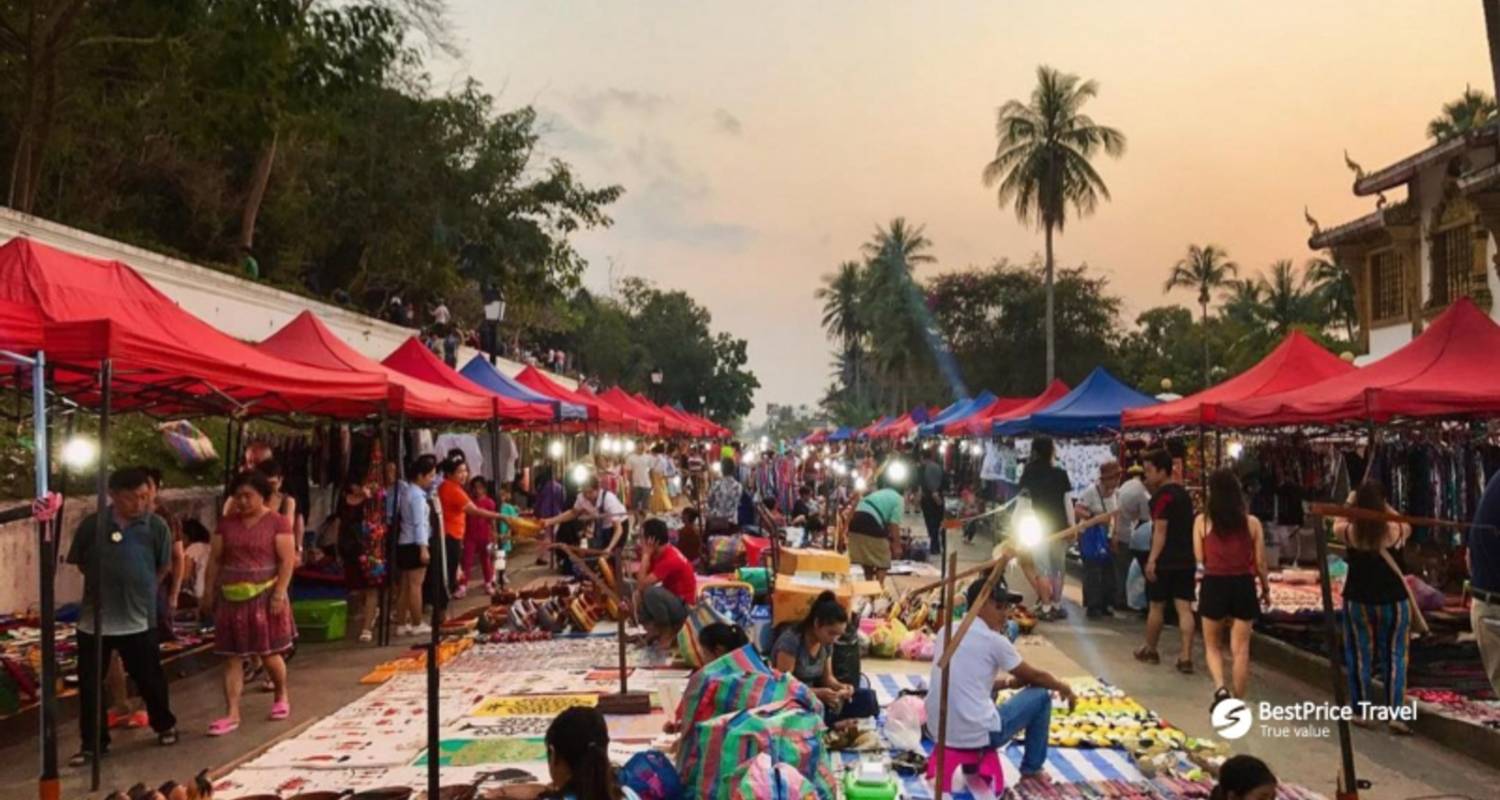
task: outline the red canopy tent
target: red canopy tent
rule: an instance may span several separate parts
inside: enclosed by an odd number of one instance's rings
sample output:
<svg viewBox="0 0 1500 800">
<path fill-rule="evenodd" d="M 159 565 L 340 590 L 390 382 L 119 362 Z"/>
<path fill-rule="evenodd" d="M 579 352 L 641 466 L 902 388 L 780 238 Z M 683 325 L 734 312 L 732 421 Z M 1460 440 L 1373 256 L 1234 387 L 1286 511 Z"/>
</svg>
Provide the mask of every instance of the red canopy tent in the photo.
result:
<svg viewBox="0 0 1500 800">
<path fill-rule="evenodd" d="M 916 429 L 920 423 L 913 419 L 912 414 L 909 412 L 870 433 L 870 438 L 877 439 L 899 439 L 908 435 Z"/>
<path fill-rule="evenodd" d="M 1301 332 L 1294 331 L 1260 362 L 1239 375 L 1188 397 L 1158 405 L 1125 410 L 1121 421 L 1125 428 L 1160 428 L 1187 425 L 1213 425 L 1218 420 L 1220 405 L 1287 392 L 1354 371 L 1354 366 L 1338 358 Z"/>
<path fill-rule="evenodd" d="M 598 395 L 600 399 L 608 402 L 627 414 L 657 426 L 655 433 L 691 433 L 687 426 L 667 414 L 661 409 L 643 402 L 616 385 Z"/>
<path fill-rule="evenodd" d="M 523 424 L 548 423 L 554 421 L 555 413 L 551 403 L 530 403 L 497 394 L 473 382 L 451 368 L 414 337 L 410 337 L 380 363 L 386 367 L 419 380 L 466 394 L 494 398 L 497 418 L 504 421 Z"/>
<path fill-rule="evenodd" d="M 419 419 L 480 421 L 493 418 L 496 413 L 495 398 L 456 390 L 424 381 L 388 367 L 360 353 L 338 338 L 311 311 L 304 311 L 255 347 L 260 351 L 286 360 L 324 369 L 380 378 L 386 382 L 390 411 Z"/>
<path fill-rule="evenodd" d="M 581 383 L 576 390 L 579 394 L 620 412 L 627 420 L 620 428 L 621 432 L 631 432 L 644 435 L 655 435 L 659 433 L 662 426 L 657 422 L 641 415 L 634 409 L 621 405 L 617 402 L 603 397 Z"/>
<path fill-rule="evenodd" d="M 966 417 L 955 420 L 945 425 L 942 432 L 948 436 L 976 435 L 980 430 L 987 434 L 989 430 L 989 421 L 1001 414 L 1031 402 L 1032 398 L 1022 397 L 998 397 L 987 406 Z"/>
<path fill-rule="evenodd" d="M 987 410 L 986 414 L 967 420 L 965 431 L 968 435 L 987 436 L 991 434 L 995 423 L 1027 417 L 1033 413 L 1047 408 L 1072 390 L 1060 380 L 1054 378 L 1042 393 L 1017 405 L 996 410 Z"/>
<path fill-rule="evenodd" d="M 58 368 L 53 386 L 83 405 L 96 406 L 99 395 L 94 373 L 102 359 L 111 359 L 113 394 L 111 405 L 117 410 L 152 410 L 165 413 L 250 406 L 253 411 L 322 413 L 332 404 L 364 414 L 376 412 L 386 396 L 385 382 L 377 376 L 322 369 L 280 359 L 231 337 L 190 314 L 123 263 L 79 256 L 19 237 L 0 247 L 0 348 L 26 353 L 44 348 L 49 362 Z"/>
<path fill-rule="evenodd" d="M 588 412 L 588 422 L 613 430 L 621 430 L 634 423 L 635 419 L 591 394 L 586 395 L 576 391 L 568 389 L 533 367 L 528 366 L 515 376 L 516 381 L 542 394 L 586 408 Z"/>
<path fill-rule="evenodd" d="M 1381 422 L 1400 417 L 1457 417 L 1500 414 L 1499 327 L 1469 299 L 1461 299 L 1444 311 L 1421 335 L 1395 352 L 1367 366 L 1295 390 L 1222 405 L 1218 408 L 1217 423 L 1224 426 L 1243 427 L 1303 424 L 1328 424 L 1359 421 Z"/>
<path fill-rule="evenodd" d="M 679 429 L 689 436 L 703 438 L 714 435 L 713 425 L 695 418 L 668 405 L 658 405 L 638 394 L 634 396 L 637 401 L 659 411 L 678 425 Z"/>
</svg>

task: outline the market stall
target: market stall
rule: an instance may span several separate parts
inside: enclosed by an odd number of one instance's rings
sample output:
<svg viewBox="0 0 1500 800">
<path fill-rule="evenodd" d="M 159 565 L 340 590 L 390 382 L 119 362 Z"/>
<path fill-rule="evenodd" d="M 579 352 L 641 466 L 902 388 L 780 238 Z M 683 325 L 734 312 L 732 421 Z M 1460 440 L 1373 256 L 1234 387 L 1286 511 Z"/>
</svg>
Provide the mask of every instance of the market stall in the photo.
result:
<svg viewBox="0 0 1500 800">
<path fill-rule="evenodd" d="M 535 390 L 506 375 L 482 356 L 476 355 L 459 371 L 462 376 L 494 393 L 527 403 L 547 404 L 553 408 L 554 420 L 558 422 L 586 420 L 588 411 L 584 407 Z"/>
</svg>

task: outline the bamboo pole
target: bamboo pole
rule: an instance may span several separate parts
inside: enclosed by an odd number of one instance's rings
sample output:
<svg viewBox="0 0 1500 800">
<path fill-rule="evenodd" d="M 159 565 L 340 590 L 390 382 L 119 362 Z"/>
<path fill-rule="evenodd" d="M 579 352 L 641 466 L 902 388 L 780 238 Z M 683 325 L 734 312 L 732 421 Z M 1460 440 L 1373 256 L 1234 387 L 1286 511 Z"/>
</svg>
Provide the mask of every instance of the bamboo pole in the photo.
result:
<svg viewBox="0 0 1500 800">
<path fill-rule="evenodd" d="M 935 790 L 941 795 L 940 788 L 946 778 L 946 730 L 948 718 L 948 705 L 950 685 L 950 672 L 944 667 L 941 676 L 939 726 L 937 735 L 936 760 L 936 781 Z M 944 589 L 943 613 L 944 619 L 944 655 L 952 649 L 953 634 L 952 625 L 956 581 L 946 580 L 942 582 Z M 955 575 L 957 564 L 957 553 L 947 558 L 947 574 Z M 1001 570 L 995 570 L 997 575 Z"/>
</svg>

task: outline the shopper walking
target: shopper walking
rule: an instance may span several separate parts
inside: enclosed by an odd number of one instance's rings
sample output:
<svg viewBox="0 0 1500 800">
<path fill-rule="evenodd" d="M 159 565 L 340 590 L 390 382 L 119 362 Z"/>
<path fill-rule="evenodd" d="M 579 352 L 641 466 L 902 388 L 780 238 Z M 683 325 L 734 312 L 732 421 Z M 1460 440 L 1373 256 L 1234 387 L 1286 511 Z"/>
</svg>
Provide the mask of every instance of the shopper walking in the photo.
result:
<svg viewBox="0 0 1500 800">
<path fill-rule="evenodd" d="M 345 587 L 349 593 L 351 614 L 358 622 L 358 640 L 366 644 L 373 639 L 373 627 L 378 615 L 378 590 L 383 577 L 382 548 L 384 528 L 381 516 L 376 510 L 382 504 L 363 486 L 350 480 L 344 487 L 335 516 L 337 527 L 336 546 L 344 573 Z"/>
<path fill-rule="evenodd" d="M 1403 547 L 1412 530 L 1409 524 L 1377 520 L 1339 519 L 1333 525 L 1334 534 L 1345 542 L 1348 570 L 1344 586 L 1343 640 L 1351 707 L 1360 708 L 1362 703 L 1382 705 L 1395 709 L 1404 705 L 1407 678 L 1408 648 L 1414 612 L 1401 571 L 1391 556 L 1391 550 Z M 1352 495 L 1349 503 L 1363 509 L 1392 514 L 1397 513 L 1388 503 L 1383 485 L 1368 479 Z M 1407 736 L 1411 729 L 1399 719 L 1389 722 L 1391 732 Z M 1386 690 L 1384 702 L 1373 694 L 1372 681 L 1381 678 Z"/>
<path fill-rule="evenodd" d="M 477 574 L 484 577 L 484 590 L 487 595 L 493 595 L 496 589 L 494 554 L 496 525 L 492 519 L 479 515 L 466 516 L 462 556 L 459 567 L 464 580 L 459 590 L 466 591 L 472 577 Z M 481 476 L 474 476 L 468 480 L 468 493 L 474 505 L 481 510 L 499 513 L 495 499 L 490 496 L 488 482 Z"/>
<path fill-rule="evenodd" d="M 1196 565 L 1193 544 L 1194 509 L 1191 497 L 1185 488 L 1175 480 L 1173 457 L 1164 448 L 1147 452 L 1145 459 L 1145 483 L 1153 492 L 1151 503 L 1153 526 L 1151 547 L 1144 570 L 1147 583 L 1148 614 L 1144 646 L 1134 653 L 1138 661 L 1155 664 L 1160 662 L 1158 644 L 1165 621 L 1166 603 L 1172 603 L 1176 610 L 1181 641 L 1181 648 L 1176 664 L 1177 671 L 1187 674 L 1193 673 L 1192 644 L 1195 627 L 1192 605 L 1195 598 Z"/>
<path fill-rule="evenodd" d="M 1233 470 L 1225 468 L 1213 472 L 1208 486 L 1207 513 L 1197 516 L 1194 528 L 1194 550 L 1198 563 L 1203 564 L 1204 576 L 1199 597 L 1199 608 L 1202 617 L 1206 662 L 1216 687 L 1213 704 L 1232 697 L 1242 699 L 1246 697 L 1248 684 L 1252 627 L 1260 606 L 1269 603 L 1270 595 L 1267 569 L 1264 556 L 1264 532 L 1260 520 L 1249 514 L 1241 485 Z M 1226 629 L 1229 635 L 1231 662 L 1230 680 L 1226 683 L 1222 653 Z M 1259 604 L 1256 592 L 1257 578 L 1260 586 Z"/>
<path fill-rule="evenodd" d="M 1039 520 L 1043 534 L 1048 535 L 1064 530 L 1072 524 L 1066 497 L 1073 490 L 1067 472 L 1054 464 L 1055 443 L 1049 436 L 1038 436 L 1033 439 L 1029 458 L 1020 478 L 1019 489 L 1026 494 L 1030 502 L 1031 512 Z M 1061 539 L 1048 541 L 1046 548 L 1035 554 L 1024 548 L 1018 560 L 1038 595 L 1038 620 L 1058 620 L 1067 618 L 1062 604 L 1065 561 L 1068 542 Z"/>
<path fill-rule="evenodd" d="M 537 490 L 532 505 L 536 518 L 544 520 L 562 514 L 566 506 L 566 490 L 557 478 L 551 465 L 543 465 L 538 468 L 536 479 Z M 546 546 L 556 542 L 556 527 L 549 525 L 544 528 L 542 551 L 537 560 L 537 565 L 547 564 L 552 548 Z"/>
<path fill-rule="evenodd" d="M 1124 609 L 1130 607 L 1127 589 L 1132 563 L 1138 563 L 1143 571 L 1149 553 L 1152 528 L 1150 510 L 1150 492 L 1145 486 L 1143 479 L 1144 469 L 1139 465 L 1134 465 L 1126 471 L 1127 478 L 1116 492 L 1118 512 L 1114 522 L 1112 537 L 1115 548 L 1115 609 Z"/>
<path fill-rule="evenodd" d="M 942 526 L 944 515 L 944 498 L 943 493 L 945 480 L 944 469 L 935 447 L 925 450 L 918 470 L 919 502 L 930 544 L 931 551 L 946 561 L 946 539 Z"/>
<path fill-rule="evenodd" d="M 432 509 L 427 492 L 435 481 L 437 473 L 436 460 L 432 455 L 421 455 L 407 466 L 405 482 L 398 484 L 397 522 L 399 527 L 396 555 L 400 578 L 400 592 L 397 617 L 398 635 L 427 636 L 432 630 L 422 620 L 422 590 L 431 559 Z"/>
<path fill-rule="evenodd" d="M 1083 599 L 1087 616 L 1091 618 L 1110 617 L 1114 615 L 1111 607 L 1115 599 L 1115 547 L 1109 523 L 1092 526 L 1081 534 L 1079 548 L 1084 570 Z M 1118 462 L 1108 461 L 1101 465 L 1097 481 L 1083 490 L 1075 503 L 1075 516 L 1079 519 L 1086 519 L 1103 514 L 1116 512 L 1118 507 L 1116 494 L 1122 472 Z"/>
<path fill-rule="evenodd" d="M 1472 596 L 1471 617 L 1472 629 L 1479 645 L 1481 658 L 1491 686 L 1496 694 L 1500 696 L 1500 471 L 1490 478 L 1481 498 L 1468 537 L 1468 552 Z"/>
<path fill-rule="evenodd" d="M 233 513 L 221 520 L 211 542 L 204 613 L 212 613 L 215 621 L 215 652 L 226 657 L 224 671 L 225 716 L 210 724 L 208 734 L 221 737 L 238 729 L 241 718 L 240 702 L 244 683 L 243 658 L 258 656 L 275 687 L 270 720 L 288 719 L 291 711 L 287 689 L 287 670 L 283 656 L 292 646 L 295 634 L 288 592 L 296 561 L 295 545 L 288 521 L 269 505 L 274 493 L 271 482 L 257 471 L 241 474 L 230 486 Z"/>
<path fill-rule="evenodd" d="M 119 653 L 125 671 L 134 680 L 146 706 L 150 724 L 162 745 L 177 744 L 176 720 L 171 710 L 166 677 L 160 661 L 156 624 L 157 587 L 171 568 L 171 534 L 163 520 L 149 511 L 148 477 L 139 469 L 121 469 L 108 476 L 109 506 L 84 519 L 76 530 L 66 559 L 83 573 L 85 586 L 76 635 L 79 679 L 81 749 L 68 763 L 80 767 L 108 752 L 110 738 L 107 729 L 98 731 L 100 751 L 94 749 L 101 699 L 96 690 L 99 679 L 96 666 L 100 661 L 107 664 L 112 653 Z M 95 629 L 96 608 L 101 618 Z"/>
</svg>

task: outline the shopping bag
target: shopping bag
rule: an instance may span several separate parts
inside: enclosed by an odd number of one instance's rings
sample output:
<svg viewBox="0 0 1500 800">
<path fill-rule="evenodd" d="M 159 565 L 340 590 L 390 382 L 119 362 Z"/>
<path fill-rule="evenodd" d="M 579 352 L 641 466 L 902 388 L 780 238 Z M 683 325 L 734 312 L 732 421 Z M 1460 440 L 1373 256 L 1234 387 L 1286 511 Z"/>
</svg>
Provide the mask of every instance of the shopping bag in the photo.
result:
<svg viewBox="0 0 1500 800">
<path fill-rule="evenodd" d="M 1127 604 L 1132 610 L 1145 610 L 1148 605 L 1146 594 L 1146 582 L 1144 573 L 1138 560 L 1132 560 L 1126 582 Z"/>
<path fill-rule="evenodd" d="M 767 753 L 761 753 L 744 766 L 736 777 L 730 796 L 731 800 L 818 800 L 818 795 L 809 779 L 804 776 L 791 764 L 777 762 Z"/>
<path fill-rule="evenodd" d="M 685 623 L 679 630 L 677 639 L 679 653 L 684 661 L 691 667 L 701 667 L 705 661 L 705 656 L 699 641 L 699 635 L 703 628 L 716 623 L 730 624 L 730 620 L 719 612 L 711 605 L 700 600 L 691 610 Z"/>
<path fill-rule="evenodd" d="M 739 535 L 710 536 L 704 550 L 707 571 L 711 574 L 729 573 L 735 571 L 742 565 L 743 553 L 743 544 Z"/>
<path fill-rule="evenodd" d="M 751 624 L 751 614 L 754 603 L 754 589 L 751 584 L 738 581 L 704 583 L 699 590 L 699 602 L 709 604 L 722 616 L 730 622 L 747 630 Z"/>
<path fill-rule="evenodd" d="M 768 754 L 775 763 L 789 764 L 812 785 L 813 796 L 821 800 L 833 800 L 835 783 L 829 755 L 821 739 L 825 730 L 821 708 L 795 699 L 782 701 L 716 717 L 698 725 L 694 736 L 684 737 L 684 783 L 695 796 L 711 800 L 733 800 L 743 766 L 762 753 Z"/>
<path fill-rule="evenodd" d="M 1107 526 L 1102 525 L 1095 525 L 1086 529 L 1080 536 L 1079 545 L 1080 556 L 1083 561 L 1096 563 L 1112 561 L 1113 556 L 1110 546 L 1110 540 Z"/>
<path fill-rule="evenodd" d="M 753 647 L 748 645 L 708 663 L 691 678 L 682 696 L 678 717 L 686 733 L 695 724 L 727 713 L 793 698 L 821 712 L 821 705 L 809 688 L 789 674 L 778 673 L 769 666 Z"/>
</svg>

